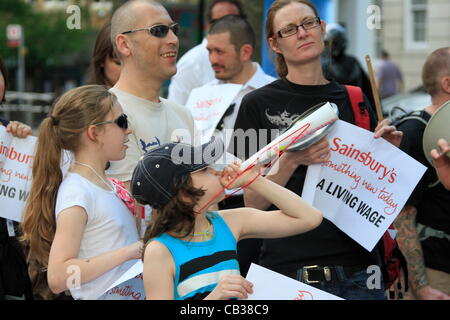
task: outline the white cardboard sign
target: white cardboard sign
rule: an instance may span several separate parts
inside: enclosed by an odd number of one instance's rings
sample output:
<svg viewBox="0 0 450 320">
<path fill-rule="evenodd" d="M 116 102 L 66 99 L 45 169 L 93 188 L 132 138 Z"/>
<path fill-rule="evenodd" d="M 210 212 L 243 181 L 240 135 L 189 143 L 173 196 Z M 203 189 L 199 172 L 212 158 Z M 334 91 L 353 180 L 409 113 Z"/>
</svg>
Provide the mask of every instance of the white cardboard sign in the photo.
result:
<svg viewBox="0 0 450 320">
<path fill-rule="evenodd" d="M 365 248 L 371 251 L 402 209 L 410 195 L 426 170 L 424 166 L 411 157 L 382 138 L 378 139 L 373 139 L 373 133 L 343 121 L 339 120 L 329 132 L 328 137 L 331 153 L 330 160 L 321 165 L 311 165 L 308 169 L 302 195 L 304 199 L 323 212 L 324 217 L 332 221 L 335 225 Z"/>
<path fill-rule="evenodd" d="M 32 172 L 32 163 L 36 141 L 36 137 L 30 136 L 24 139 L 14 137 L 6 131 L 6 127 L 0 126 L 0 216 L 14 221 L 21 222 L 23 210 L 31 188 Z"/>
<path fill-rule="evenodd" d="M 298 281 L 273 271 L 252 263 L 247 274 L 246 279 L 253 284 L 253 294 L 249 294 L 247 300 L 345 300 L 341 298 Z"/>
<path fill-rule="evenodd" d="M 142 272 L 143 272 L 143 263 L 139 258 L 134 265 L 129 269 L 106 290 L 97 300 L 145 300 L 146 297 L 144 288 Z"/>
<path fill-rule="evenodd" d="M 202 144 L 208 142 L 212 136 L 217 125 L 229 106 L 241 89 L 243 85 L 233 84 L 219 84 L 215 85 L 206 85 L 192 90 L 187 102 L 186 107 L 190 110 L 197 128 L 199 130 Z"/>
</svg>

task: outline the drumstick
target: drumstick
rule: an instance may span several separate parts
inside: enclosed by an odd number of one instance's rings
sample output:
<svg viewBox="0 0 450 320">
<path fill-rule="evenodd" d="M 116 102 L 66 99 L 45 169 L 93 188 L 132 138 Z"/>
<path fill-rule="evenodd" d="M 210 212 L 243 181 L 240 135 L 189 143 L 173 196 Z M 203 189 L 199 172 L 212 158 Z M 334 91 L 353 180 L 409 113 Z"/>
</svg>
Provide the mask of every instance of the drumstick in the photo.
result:
<svg viewBox="0 0 450 320">
<path fill-rule="evenodd" d="M 367 56 L 365 57 L 368 69 L 370 82 L 375 104 L 378 120 L 381 121 L 383 120 L 383 114 L 382 112 L 380 99 L 375 79 L 375 75 L 372 66 L 371 59 L 369 55 L 365 55 Z"/>
</svg>

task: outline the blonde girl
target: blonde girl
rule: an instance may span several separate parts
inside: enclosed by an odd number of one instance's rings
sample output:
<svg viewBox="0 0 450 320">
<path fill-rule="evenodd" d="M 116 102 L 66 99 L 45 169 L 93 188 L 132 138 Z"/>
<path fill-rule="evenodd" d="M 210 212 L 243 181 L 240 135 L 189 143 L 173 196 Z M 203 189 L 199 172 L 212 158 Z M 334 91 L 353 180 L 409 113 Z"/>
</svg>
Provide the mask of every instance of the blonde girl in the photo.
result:
<svg viewBox="0 0 450 320">
<path fill-rule="evenodd" d="M 88 85 L 71 90 L 58 99 L 48 119 L 44 119 L 39 129 L 39 136 L 33 166 L 33 182 L 29 198 L 24 213 L 23 231 L 25 240 L 29 246 L 29 263 L 47 271 L 48 286 L 53 293 L 60 293 L 69 289 L 74 299 L 94 299 L 98 297 L 133 264 L 133 260 L 141 256 L 142 244 L 138 239 L 138 234 L 133 216 L 116 194 L 110 181 L 106 178 L 104 170 L 106 163 L 110 160 L 119 160 L 125 157 L 127 137 L 130 133 L 127 124 L 127 120 L 115 96 L 102 86 Z M 74 160 L 64 177 L 60 167 L 63 150 L 72 151 Z"/>
</svg>

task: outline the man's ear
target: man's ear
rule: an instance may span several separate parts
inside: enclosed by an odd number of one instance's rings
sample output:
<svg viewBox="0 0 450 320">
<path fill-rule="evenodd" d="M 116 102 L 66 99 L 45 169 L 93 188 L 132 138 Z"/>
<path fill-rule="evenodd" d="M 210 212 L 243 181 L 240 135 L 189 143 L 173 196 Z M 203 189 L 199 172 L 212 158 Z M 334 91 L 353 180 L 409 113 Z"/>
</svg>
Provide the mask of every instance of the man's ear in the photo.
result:
<svg viewBox="0 0 450 320">
<path fill-rule="evenodd" d="M 122 34 L 120 34 L 115 37 L 115 43 L 117 50 L 122 57 L 126 57 L 130 56 L 132 52 L 131 49 L 131 43 L 129 39 L 124 35 Z"/>
<path fill-rule="evenodd" d="M 444 92 L 448 95 L 450 95 L 450 76 L 445 76 L 441 78 L 440 83 L 441 88 L 443 92 Z"/>
<path fill-rule="evenodd" d="M 253 54 L 254 50 L 252 46 L 249 44 L 245 44 L 241 47 L 240 52 L 240 57 L 242 62 L 244 62 L 251 61 Z"/>
</svg>

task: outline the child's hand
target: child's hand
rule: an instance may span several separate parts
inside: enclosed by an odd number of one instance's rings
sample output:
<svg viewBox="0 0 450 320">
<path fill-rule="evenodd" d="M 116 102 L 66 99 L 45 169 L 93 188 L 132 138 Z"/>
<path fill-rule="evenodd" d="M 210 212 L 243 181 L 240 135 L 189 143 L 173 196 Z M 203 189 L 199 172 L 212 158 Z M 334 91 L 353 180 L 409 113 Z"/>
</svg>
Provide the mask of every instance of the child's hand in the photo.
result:
<svg viewBox="0 0 450 320">
<path fill-rule="evenodd" d="M 27 136 L 31 135 L 32 131 L 32 129 L 27 125 L 17 121 L 10 121 L 10 122 L 6 128 L 7 132 L 11 133 L 14 137 L 22 138 L 26 138 Z"/>
<path fill-rule="evenodd" d="M 260 169 L 260 164 L 247 171 L 240 176 L 241 173 L 240 164 L 236 161 L 226 167 L 222 172 L 220 179 L 221 184 L 225 187 L 234 179 L 238 177 L 235 181 L 226 188 L 229 189 L 233 189 L 238 188 L 244 186 L 256 178 L 259 173 Z"/>
<path fill-rule="evenodd" d="M 128 260 L 139 259 L 143 258 L 142 257 L 143 249 L 143 241 L 138 241 L 134 243 L 125 247 L 127 251 Z"/>
<path fill-rule="evenodd" d="M 248 293 L 253 293 L 253 284 L 244 278 L 240 275 L 226 275 L 221 277 L 216 287 L 206 298 L 212 300 L 227 300 L 231 298 L 245 299 L 248 297 Z"/>
</svg>

